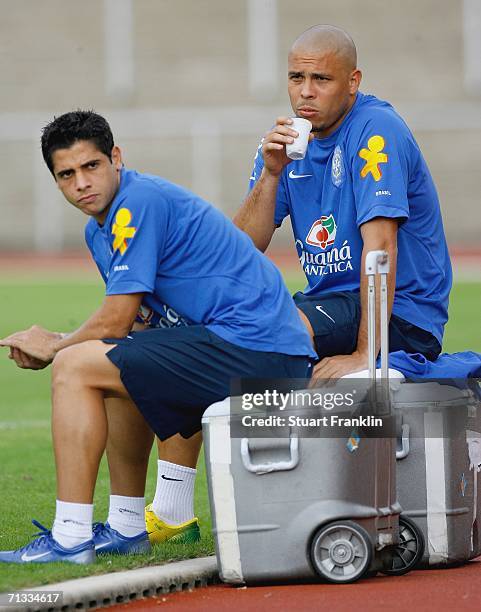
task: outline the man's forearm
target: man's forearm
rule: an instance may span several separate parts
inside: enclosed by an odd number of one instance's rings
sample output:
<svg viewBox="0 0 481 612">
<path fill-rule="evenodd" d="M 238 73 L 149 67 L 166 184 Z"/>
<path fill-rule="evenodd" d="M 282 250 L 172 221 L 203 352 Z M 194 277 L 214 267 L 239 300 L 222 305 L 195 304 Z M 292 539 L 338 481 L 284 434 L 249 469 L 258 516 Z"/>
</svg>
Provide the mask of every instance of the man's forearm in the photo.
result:
<svg viewBox="0 0 481 612">
<path fill-rule="evenodd" d="M 233 219 L 233 221 L 238 227 L 249 235 L 258 249 L 264 252 L 268 246 L 275 230 L 274 216 L 276 203 L 277 190 L 279 181 L 279 177 L 267 172 L 263 169 L 261 176 L 254 187 L 247 196 L 243 204 Z"/>
<path fill-rule="evenodd" d="M 133 325 L 120 320 L 112 320 L 111 316 L 106 315 L 104 308 L 102 307 L 93 313 L 89 319 L 79 328 L 75 331 L 67 334 L 62 333 L 60 339 L 58 339 L 54 346 L 55 353 L 69 346 L 89 340 L 100 339 L 109 337 L 120 338 L 128 334 Z"/>
</svg>

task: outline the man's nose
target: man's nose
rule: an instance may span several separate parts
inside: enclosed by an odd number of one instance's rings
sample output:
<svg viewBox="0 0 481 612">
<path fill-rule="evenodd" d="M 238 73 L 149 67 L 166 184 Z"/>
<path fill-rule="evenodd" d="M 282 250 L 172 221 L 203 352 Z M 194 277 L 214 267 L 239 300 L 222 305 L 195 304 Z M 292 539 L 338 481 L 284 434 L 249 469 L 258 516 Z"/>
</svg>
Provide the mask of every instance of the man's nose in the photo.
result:
<svg viewBox="0 0 481 612">
<path fill-rule="evenodd" d="M 83 191 L 87 188 L 89 187 L 89 182 L 88 177 L 85 172 L 79 171 L 81 172 L 76 173 L 76 189 L 79 191 Z"/>
<path fill-rule="evenodd" d="M 303 82 L 301 90 L 301 96 L 304 98 L 311 98 L 315 96 L 315 95 L 312 82 L 310 79 L 305 79 Z"/>
</svg>

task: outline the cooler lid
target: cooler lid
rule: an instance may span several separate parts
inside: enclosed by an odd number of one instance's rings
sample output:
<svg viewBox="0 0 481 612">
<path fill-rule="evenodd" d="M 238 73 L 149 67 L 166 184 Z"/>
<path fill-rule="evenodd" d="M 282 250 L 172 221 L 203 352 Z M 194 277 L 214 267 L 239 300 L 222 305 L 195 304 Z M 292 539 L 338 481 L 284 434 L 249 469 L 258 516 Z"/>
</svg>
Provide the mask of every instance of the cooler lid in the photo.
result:
<svg viewBox="0 0 481 612">
<path fill-rule="evenodd" d="M 215 403 L 208 407 L 205 411 L 202 418 L 202 422 L 208 422 L 209 419 L 212 418 L 230 415 L 230 397 L 227 397 L 223 400 Z"/>
</svg>

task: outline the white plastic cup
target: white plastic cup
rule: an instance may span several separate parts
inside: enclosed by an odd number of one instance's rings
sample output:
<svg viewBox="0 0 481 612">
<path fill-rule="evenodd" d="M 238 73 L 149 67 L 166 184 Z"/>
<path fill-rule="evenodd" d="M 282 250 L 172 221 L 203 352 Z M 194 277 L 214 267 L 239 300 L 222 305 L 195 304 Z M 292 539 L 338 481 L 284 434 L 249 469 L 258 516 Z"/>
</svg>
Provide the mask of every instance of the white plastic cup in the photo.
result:
<svg viewBox="0 0 481 612">
<path fill-rule="evenodd" d="M 304 158 L 306 153 L 308 143 L 309 135 L 313 126 L 310 121 L 306 119 L 297 117 L 292 118 L 293 123 L 287 126 L 291 129 L 297 131 L 299 135 L 292 144 L 286 144 L 286 153 L 289 158 L 293 160 L 299 160 Z"/>
</svg>

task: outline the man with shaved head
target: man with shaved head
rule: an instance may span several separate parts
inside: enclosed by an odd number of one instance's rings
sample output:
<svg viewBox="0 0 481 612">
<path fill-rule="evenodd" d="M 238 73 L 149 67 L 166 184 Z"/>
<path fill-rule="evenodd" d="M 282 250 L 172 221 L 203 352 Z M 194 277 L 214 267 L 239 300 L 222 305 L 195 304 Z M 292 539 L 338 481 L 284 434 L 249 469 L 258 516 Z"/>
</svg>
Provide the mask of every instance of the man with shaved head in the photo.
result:
<svg viewBox="0 0 481 612">
<path fill-rule="evenodd" d="M 451 284 L 451 267 L 443 229 L 437 193 L 426 163 L 410 130 L 389 103 L 359 91 L 362 74 L 357 65 L 356 47 L 350 36 L 340 28 L 328 25 L 316 25 L 303 32 L 291 47 L 288 58 L 288 92 L 294 116 L 310 120 L 312 129 L 305 159 L 292 161 L 286 154 L 286 147 L 297 135 L 288 116 L 279 117 L 258 148 L 248 196 L 233 221 L 250 236 L 261 251 L 266 251 L 276 228 L 290 215 L 297 252 L 308 283 L 306 289 L 294 296 L 299 312 L 311 335 L 319 360 L 314 371 L 316 378 L 335 378 L 368 368 L 367 322 L 367 286 L 363 272 L 363 263 L 367 251 L 382 249 L 390 254 L 391 270 L 388 278 L 389 330 L 390 349 L 420 354 L 433 361 L 440 353 Z"/>
</svg>

